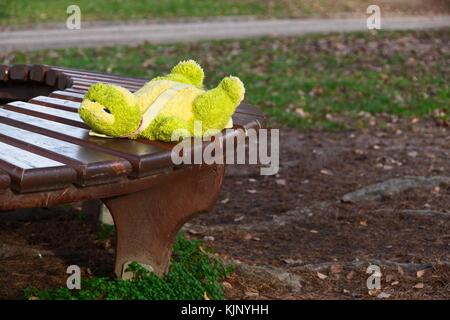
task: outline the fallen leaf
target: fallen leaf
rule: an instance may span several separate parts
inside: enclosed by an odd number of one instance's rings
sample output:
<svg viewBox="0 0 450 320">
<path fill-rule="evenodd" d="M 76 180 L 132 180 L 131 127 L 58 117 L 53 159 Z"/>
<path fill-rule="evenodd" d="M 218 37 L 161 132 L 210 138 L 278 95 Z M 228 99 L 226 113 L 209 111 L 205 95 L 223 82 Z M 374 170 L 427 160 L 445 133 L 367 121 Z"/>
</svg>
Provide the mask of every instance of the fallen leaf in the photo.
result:
<svg viewBox="0 0 450 320">
<path fill-rule="evenodd" d="M 250 189 L 246 191 L 251 194 L 255 194 L 257 191 L 253 189 Z"/>
<path fill-rule="evenodd" d="M 299 117 L 304 118 L 308 117 L 309 115 L 309 113 L 304 111 L 302 108 L 297 108 L 296 107 L 295 112 Z"/>
<path fill-rule="evenodd" d="M 244 236 L 244 240 L 250 240 L 254 237 L 249 233 L 246 233 Z"/>
<path fill-rule="evenodd" d="M 421 278 L 425 273 L 425 270 L 421 270 L 417 271 L 416 276 L 417 274 L 417 278 Z"/>
<path fill-rule="evenodd" d="M 333 175 L 333 174 L 330 170 L 326 169 L 322 169 L 321 171 L 320 169 L 320 173 L 324 175 L 334 176 Z"/>
<path fill-rule="evenodd" d="M 370 296 L 374 296 L 378 295 L 380 291 L 378 290 L 380 289 L 372 289 L 368 291 L 368 293 Z"/>
<path fill-rule="evenodd" d="M 350 271 L 347 275 L 346 277 L 349 281 L 350 280 L 354 277 L 355 273 L 354 271 Z"/>
<path fill-rule="evenodd" d="M 318 234 L 319 232 L 320 231 L 314 230 L 310 230 L 310 233 Z"/>
<path fill-rule="evenodd" d="M 205 291 L 203 296 L 204 300 L 210 300 L 210 299 Z"/>
<path fill-rule="evenodd" d="M 255 291 L 251 290 L 253 291 L 246 291 L 245 293 L 245 297 L 250 298 L 257 297 L 259 296 L 259 292 Z"/>
<path fill-rule="evenodd" d="M 424 284 L 422 283 L 418 283 L 412 288 L 419 289 L 423 289 L 424 288 Z"/>
<path fill-rule="evenodd" d="M 395 277 L 391 274 L 386 275 L 386 279 L 385 277 L 386 282 L 391 282 L 394 278 Z"/>
<path fill-rule="evenodd" d="M 343 271 L 343 269 L 341 265 L 332 265 L 330 269 L 332 273 L 339 273 Z"/>
<path fill-rule="evenodd" d="M 204 233 L 203 231 L 198 231 L 193 229 L 189 229 L 186 231 L 190 234 L 194 235 L 198 235 Z"/>
<path fill-rule="evenodd" d="M 414 158 L 418 156 L 418 152 L 414 151 L 411 151 L 406 154 L 410 157 L 413 157 Z"/>
<path fill-rule="evenodd" d="M 319 272 L 317 272 L 317 277 L 318 275 L 319 279 L 323 280 L 327 278 L 328 276 Z"/>
<path fill-rule="evenodd" d="M 300 259 L 296 259 L 296 260 L 288 258 L 289 259 L 283 259 L 282 261 L 287 264 L 301 264 L 304 262 Z"/>
<path fill-rule="evenodd" d="M 276 184 L 281 186 L 285 186 L 286 184 L 286 180 L 284 179 L 276 179 Z"/>
<path fill-rule="evenodd" d="M 222 282 L 223 287 L 229 289 L 233 288 L 232 287 L 232 286 L 229 282 L 223 281 L 225 282 Z"/>
<path fill-rule="evenodd" d="M 377 297 L 378 298 L 382 299 L 387 298 L 388 298 L 392 295 L 384 292 L 382 292 L 378 294 Z"/>
<path fill-rule="evenodd" d="M 225 204 L 229 202 L 229 198 L 224 198 L 226 199 L 221 200 L 221 203 L 224 204 Z"/>
</svg>

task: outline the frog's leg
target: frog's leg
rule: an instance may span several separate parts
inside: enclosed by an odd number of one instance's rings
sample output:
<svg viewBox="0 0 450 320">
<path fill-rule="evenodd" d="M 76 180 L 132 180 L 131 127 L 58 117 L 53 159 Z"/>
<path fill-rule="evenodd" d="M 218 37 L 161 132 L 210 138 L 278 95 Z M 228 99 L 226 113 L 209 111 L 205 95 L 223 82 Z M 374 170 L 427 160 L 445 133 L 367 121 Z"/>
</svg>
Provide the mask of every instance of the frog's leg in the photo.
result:
<svg viewBox="0 0 450 320">
<path fill-rule="evenodd" d="M 170 80 L 174 81 L 193 85 L 200 88 L 203 86 L 204 72 L 202 68 L 198 63 L 193 60 L 186 60 L 188 61 L 183 61 L 179 63 L 174 67 L 172 69 L 170 73 L 164 76 L 155 78 L 151 81 L 158 80 Z"/>
<path fill-rule="evenodd" d="M 242 101 L 245 93 L 245 89 L 243 84 L 238 77 L 229 76 L 222 80 L 217 87 L 200 95 L 194 100 L 193 105 L 194 121 L 201 121 L 202 129 L 203 133 L 208 130 L 221 130 L 225 128 L 229 122 L 236 108 Z"/>
<path fill-rule="evenodd" d="M 174 141 L 178 141 L 183 138 L 191 136 L 191 132 L 190 127 L 187 121 L 181 118 L 175 116 L 160 114 L 153 120 L 149 127 L 142 132 L 139 136 L 151 140 L 160 140 L 168 142 Z"/>
</svg>

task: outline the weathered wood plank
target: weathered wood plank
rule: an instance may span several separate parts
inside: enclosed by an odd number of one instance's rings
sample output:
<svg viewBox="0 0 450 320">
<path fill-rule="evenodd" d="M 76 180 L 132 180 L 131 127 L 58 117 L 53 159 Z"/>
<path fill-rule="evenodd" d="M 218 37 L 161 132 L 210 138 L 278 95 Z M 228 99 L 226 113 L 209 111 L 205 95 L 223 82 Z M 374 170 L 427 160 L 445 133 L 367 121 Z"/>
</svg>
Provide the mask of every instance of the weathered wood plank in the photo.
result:
<svg viewBox="0 0 450 320">
<path fill-rule="evenodd" d="M 70 75 L 74 78 L 79 77 L 92 77 L 100 80 L 101 79 L 114 79 L 119 81 L 136 82 L 137 84 L 144 83 L 149 80 L 142 78 L 116 75 L 112 74 L 103 73 L 99 72 L 89 71 L 74 69 L 69 68 L 57 67 L 52 66 L 52 69 L 59 70 L 57 71 L 62 71 L 66 74 Z"/>
<path fill-rule="evenodd" d="M 247 129 L 251 128 L 258 129 L 262 128 L 265 124 L 265 120 L 266 121 L 264 116 L 259 116 L 246 114 L 238 113 L 234 113 L 232 117 L 234 126 L 243 127 L 241 128 Z"/>
<path fill-rule="evenodd" d="M 57 109 L 25 102 L 19 101 L 14 101 L 4 106 L 4 109 L 26 114 L 70 125 L 88 129 L 89 128 L 81 119 L 77 113 Z"/>
<path fill-rule="evenodd" d="M 11 179 L 11 188 L 20 192 L 31 192 L 43 190 L 53 190 L 69 186 L 71 183 L 76 181 L 76 174 L 75 170 L 61 163 L 38 155 L 5 143 L 0 142 L 0 169 L 8 173 Z"/>
<path fill-rule="evenodd" d="M 44 82 L 46 73 L 47 72 L 49 68 L 45 66 L 41 65 L 32 65 L 30 69 L 29 78 L 30 80 L 38 82 Z"/>
<path fill-rule="evenodd" d="M 59 98 L 60 99 L 64 99 L 77 102 L 81 102 L 83 100 L 84 94 L 72 92 L 66 90 L 62 91 L 61 90 L 57 90 L 48 95 L 51 97 Z"/>
<path fill-rule="evenodd" d="M 143 85 L 144 84 L 140 85 L 130 84 L 125 82 L 106 80 L 93 79 L 88 81 L 82 80 L 75 78 L 73 82 L 73 88 L 78 88 L 83 90 L 87 90 L 92 84 L 99 83 L 99 82 L 104 83 L 115 85 L 118 85 L 128 89 L 128 90 L 135 91 L 139 90 Z"/>
<path fill-rule="evenodd" d="M 53 68 L 51 68 L 46 72 L 45 79 L 45 83 L 49 86 L 56 86 L 58 79 L 59 74 L 61 74 L 61 72 Z"/>
<path fill-rule="evenodd" d="M 18 64 L 11 66 L 9 69 L 9 78 L 10 80 L 21 81 L 25 81 L 29 79 L 29 76 L 30 66 L 29 66 L 25 64 Z"/>
<path fill-rule="evenodd" d="M 111 154 L 127 160 L 133 165 L 133 171 L 132 176 L 143 176 L 151 174 L 164 168 L 169 168 L 173 166 L 170 155 L 170 149 L 163 149 L 156 143 L 148 142 L 144 143 L 127 139 L 112 139 L 92 137 L 88 134 L 88 130 L 24 114 L 8 110 L 0 109 L 0 122 L 49 136 L 58 139 L 77 144 Z"/>
<path fill-rule="evenodd" d="M 130 173 L 132 168 L 130 163 L 124 159 L 118 158 L 114 156 L 91 149 L 36 133 L 8 125 L 0 123 L 0 141 L 34 153 L 39 155 L 68 165 L 72 167 L 77 171 L 78 177 L 77 183 L 83 186 L 96 184 L 116 181 Z"/>
<path fill-rule="evenodd" d="M 72 86 L 73 84 L 73 79 L 69 76 L 63 73 L 62 73 L 58 75 L 58 78 L 56 83 L 56 87 L 61 90 Z"/>
<path fill-rule="evenodd" d="M 80 103 L 69 100 L 61 99 L 52 97 L 42 96 L 37 96 L 39 97 L 32 98 L 29 102 L 31 103 L 49 107 L 68 111 L 73 112 L 78 112 L 79 106 L 80 108 Z"/>
</svg>

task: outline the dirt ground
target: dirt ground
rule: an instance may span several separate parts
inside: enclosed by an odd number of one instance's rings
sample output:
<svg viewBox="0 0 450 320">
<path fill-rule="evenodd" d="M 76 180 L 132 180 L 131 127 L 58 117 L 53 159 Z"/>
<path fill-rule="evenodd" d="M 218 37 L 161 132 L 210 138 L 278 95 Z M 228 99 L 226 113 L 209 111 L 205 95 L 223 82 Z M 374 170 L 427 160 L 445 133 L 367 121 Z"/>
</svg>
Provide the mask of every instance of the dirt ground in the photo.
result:
<svg viewBox="0 0 450 320">
<path fill-rule="evenodd" d="M 450 178 L 450 131 L 448 124 L 432 121 L 402 120 L 392 119 L 381 129 L 377 126 L 356 131 L 334 132 L 299 132 L 293 129 L 280 129 L 280 148 L 281 168 L 277 176 L 260 176 L 258 168 L 245 166 L 229 167 L 220 198 L 214 209 L 187 224 L 184 229 L 190 237 L 202 239 L 227 261 L 241 262 L 232 276 L 224 282 L 227 299 L 450 299 L 450 183 L 431 183 L 425 179 L 417 187 L 388 193 L 380 193 L 377 200 L 363 195 L 353 202 L 344 202 L 341 196 L 372 184 L 398 177 L 397 183 L 407 176 L 438 176 L 444 180 Z M 23 298 L 23 290 L 30 285 L 43 289 L 65 285 L 67 265 L 80 264 L 85 274 L 106 275 L 112 270 L 113 252 L 111 239 L 99 240 L 95 217 L 84 215 L 70 207 L 60 207 L 52 209 L 38 209 L 21 213 L 4 213 L 0 223 L 0 298 Z M 372 264 L 381 267 L 381 290 L 368 290 L 366 283 L 368 276 L 366 268 Z"/>
</svg>

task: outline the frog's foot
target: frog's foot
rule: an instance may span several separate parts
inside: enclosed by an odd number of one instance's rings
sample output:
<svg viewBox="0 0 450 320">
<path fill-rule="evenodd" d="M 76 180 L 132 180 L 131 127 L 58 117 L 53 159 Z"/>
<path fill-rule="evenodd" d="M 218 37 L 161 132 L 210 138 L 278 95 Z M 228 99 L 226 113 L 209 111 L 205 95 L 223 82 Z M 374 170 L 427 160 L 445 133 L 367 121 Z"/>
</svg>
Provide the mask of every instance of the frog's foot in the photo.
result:
<svg viewBox="0 0 450 320">
<path fill-rule="evenodd" d="M 201 121 L 202 125 L 202 129 L 204 132 L 212 129 L 221 130 L 225 128 L 230 124 L 230 120 L 236 108 L 242 102 L 245 92 L 244 84 L 236 77 L 230 76 L 223 79 L 217 87 L 200 95 L 194 100 L 193 109 L 194 117 L 196 121 Z"/>
<path fill-rule="evenodd" d="M 183 61 L 179 63 L 174 67 L 172 68 L 171 73 L 164 76 L 155 78 L 154 80 L 169 80 L 183 83 L 193 85 L 199 88 L 203 88 L 204 72 L 202 68 L 198 63 L 193 60 L 186 60 L 188 61 Z"/>
</svg>

